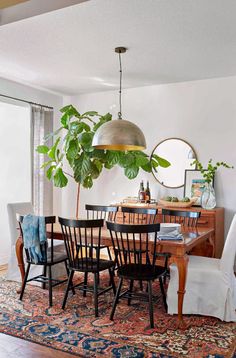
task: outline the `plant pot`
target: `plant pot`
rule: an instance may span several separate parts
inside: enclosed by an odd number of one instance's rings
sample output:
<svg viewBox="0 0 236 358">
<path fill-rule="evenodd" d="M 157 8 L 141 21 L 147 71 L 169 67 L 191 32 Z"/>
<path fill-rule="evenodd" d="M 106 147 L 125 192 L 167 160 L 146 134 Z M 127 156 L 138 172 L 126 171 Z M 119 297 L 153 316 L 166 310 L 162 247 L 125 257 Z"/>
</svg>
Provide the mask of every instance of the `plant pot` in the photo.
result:
<svg viewBox="0 0 236 358">
<path fill-rule="evenodd" d="M 210 210 L 216 207 L 216 201 L 215 192 L 214 188 L 213 188 L 211 183 L 206 183 L 206 184 L 201 197 L 201 204 L 202 208 L 207 209 L 205 210 Z"/>
</svg>

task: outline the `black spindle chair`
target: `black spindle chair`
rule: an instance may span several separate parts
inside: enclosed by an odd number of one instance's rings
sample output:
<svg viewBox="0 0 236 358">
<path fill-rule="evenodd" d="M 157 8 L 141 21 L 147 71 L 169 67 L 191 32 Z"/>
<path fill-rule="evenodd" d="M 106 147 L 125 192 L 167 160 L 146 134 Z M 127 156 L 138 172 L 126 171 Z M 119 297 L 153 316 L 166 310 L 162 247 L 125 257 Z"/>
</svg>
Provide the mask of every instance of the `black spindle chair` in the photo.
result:
<svg viewBox="0 0 236 358">
<path fill-rule="evenodd" d="M 185 227 L 191 227 L 193 228 L 197 227 L 198 219 L 200 218 L 201 212 L 193 211 L 172 210 L 168 209 L 162 209 L 162 215 L 164 224 L 165 223 L 178 223 L 184 226 Z"/>
<path fill-rule="evenodd" d="M 149 303 L 150 326 L 154 328 L 153 307 L 152 280 L 159 279 L 159 281 L 165 309 L 167 309 L 166 302 L 166 298 L 162 278 L 166 275 L 166 270 L 164 267 L 156 265 L 156 255 L 151 255 L 151 253 L 155 253 L 157 246 L 157 235 L 160 228 L 160 224 L 141 224 L 137 225 L 121 224 L 107 222 L 107 228 L 109 229 L 114 250 L 116 253 L 116 261 L 118 266 L 117 273 L 119 278 L 119 282 L 110 317 L 111 321 L 113 319 L 117 304 L 120 298 L 128 298 L 128 304 L 129 306 L 133 297 L 150 302 Z M 133 282 L 142 280 L 148 282 L 148 293 L 144 292 L 138 293 L 133 292 Z M 122 284 L 124 279 L 130 280 L 129 288 L 121 293 Z"/>
<path fill-rule="evenodd" d="M 105 260 L 100 258 L 101 237 L 101 230 L 104 223 L 103 219 L 87 220 L 72 220 L 59 217 L 59 221 L 61 225 L 64 240 L 69 261 L 69 275 L 68 282 L 62 306 L 63 310 L 65 307 L 69 291 L 72 287 L 81 289 L 84 291 L 89 291 L 94 293 L 95 317 L 98 317 L 98 297 L 113 288 L 114 295 L 116 291 L 113 274 L 114 261 L 110 260 Z M 91 273 L 94 275 L 94 286 L 92 290 L 87 284 L 87 280 L 73 286 L 72 280 L 73 280 L 74 271 L 86 273 L 86 274 Z M 103 290 L 98 288 L 99 273 L 105 270 L 109 271 L 111 285 Z"/>
<path fill-rule="evenodd" d="M 134 224 L 152 224 L 157 222 L 157 218 L 158 210 L 154 208 L 131 207 L 129 207 L 121 206 L 121 210 L 123 214 L 123 223 Z"/>
<path fill-rule="evenodd" d="M 158 209 L 153 208 L 131 207 L 124 207 L 126 206 L 120 208 L 123 214 L 123 223 L 134 224 L 152 224 L 157 223 L 158 213 Z M 168 262 L 168 258 L 171 256 L 167 253 L 156 253 L 160 260 L 164 260 L 164 265 L 167 270 Z M 140 289 L 143 290 L 142 280 L 141 282 L 140 280 Z M 166 283 L 166 278 L 165 281 Z"/>
<path fill-rule="evenodd" d="M 50 225 L 50 237 L 41 247 L 46 254 L 43 260 L 36 263 L 33 261 L 29 253 L 28 249 L 25 248 L 25 251 L 27 266 L 25 275 L 20 296 L 20 300 L 22 300 L 27 282 L 36 281 L 42 283 L 44 290 L 47 282 L 48 283 L 49 295 L 49 306 L 52 307 L 52 288 L 58 285 L 67 281 L 67 279 L 63 280 L 57 280 L 52 278 L 52 266 L 60 263 L 64 262 L 67 273 L 69 275 L 67 264 L 68 259 L 64 245 L 65 244 L 54 246 L 54 232 L 53 228 L 56 221 L 55 216 L 45 216 L 45 224 L 46 226 Z M 43 266 L 43 274 L 35 276 L 29 280 L 28 277 L 30 270 L 31 265 L 38 265 Z M 20 230 L 24 245 L 24 237 L 22 227 L 24 216 L 17 214 L 16 217 L 19 224 Z M 47 244 L 50 239 L 50 246 Z M 47 269 L 48 271 L 48 277 L 47 274 Z"/>
<path fill-rule="evenodd" d="M 109 221 L 114 221 L 116 220 L 116 216 L 119 208 L 118 206 L 111 206 L 93 205 L 87 204 L 86 203 L 85 208 L 87 212 L 87 219 L 103 219 L 104 221 L 108 220 Z M 101 249 L 107 249 L 107 252 L 110 260 L 112 260 L 111 252 L 110 251 L 109 246 L 105 245 L 101 245 L 100 248 Z"/>
</svg>

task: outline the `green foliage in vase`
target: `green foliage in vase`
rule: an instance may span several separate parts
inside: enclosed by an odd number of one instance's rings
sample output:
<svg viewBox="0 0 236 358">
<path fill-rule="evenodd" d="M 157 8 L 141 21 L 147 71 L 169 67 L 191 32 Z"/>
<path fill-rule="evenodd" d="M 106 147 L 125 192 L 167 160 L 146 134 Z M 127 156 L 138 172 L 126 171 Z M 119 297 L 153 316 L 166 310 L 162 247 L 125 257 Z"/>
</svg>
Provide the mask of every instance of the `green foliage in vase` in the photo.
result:
<svg viewBox="0 0 236 358">
<path fill-rule="evenodd" d="M 234 167 L 227 164 L 228 163 L 222 162 L 217 162 L 214 164 L 213 165 L 212 160 L 211 158 L 208 162 L 206 170 L 203 166 L 198 160 L 194 160 L 192 164 L 190 165 L 194 165 L 195 164 L 197 169 L 200 170 L 200 171 L 203 176 L 203 177 L 207 183 L 212 183 L 213 180 L 216 172 L 219 167 L 223 167 L 233 169 Z"/>
<path fill-rule="evenodd" d="M 48 156 L 48 160 L 42 165 L 47 169 L 46 174 L 48 179 L 53 181 L 55 187 L 65 187 L 68 182 L 68 176 L 70 176 L 79 184 L 86 188 L 91 188 L 93 185 L 93 181 L 99 177 L 103 168 L 110 169 L 117 165 L 123 168 L 125 176 L 129 179 L 134 179 L 138 174 L 141 169 L 147 172 L 157 171 L 158 166 L 165 167 L 171 166 L 168 161 L 154 154 L 151 159 L 147 154 L 141 151 L 122 151 L 100 150 L 92 147 L 92 143 L 93 137 L 97 129 L 103 124 L 113 119 L 111 114 L 100 115 L 95 111 L 86 112 L 82 114 L 71 104 L 62 108 L 61 126 L 55 131 L 45 137 L 45 144 L 37 146 L 37 152 Z M 65 159 L 66 159 L 71 169 L 71 173 L 67 173 L 64 169 Z M 47 145 L 48 140 L 53 137 L 55 143 L 51 146 Z"/>
</svg>

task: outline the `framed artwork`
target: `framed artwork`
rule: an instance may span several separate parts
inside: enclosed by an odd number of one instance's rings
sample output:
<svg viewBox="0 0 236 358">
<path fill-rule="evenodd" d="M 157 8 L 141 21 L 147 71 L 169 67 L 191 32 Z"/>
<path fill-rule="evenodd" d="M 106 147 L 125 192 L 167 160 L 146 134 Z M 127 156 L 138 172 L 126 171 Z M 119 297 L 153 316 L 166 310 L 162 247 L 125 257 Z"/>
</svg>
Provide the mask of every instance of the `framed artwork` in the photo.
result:
<svg viewBox="0 0 236 358">
<path fill-rule="evenodd" d="M 197 201 L 192 205 L 196 206 L 200 206 L 201 204 L 201 196 L 203 191 L 205 187 L 206 182 L 202 175 L 200 171 L 198 170 L 192 169 L 194 170 L 187 170 L 189 169 L 185 170 L 185 177 L 184 192 L 184 196 L 191 198 L 196 197 Z M 212 183 L 213 187 L 214 185 L 214 180 Z"/>
</svg>

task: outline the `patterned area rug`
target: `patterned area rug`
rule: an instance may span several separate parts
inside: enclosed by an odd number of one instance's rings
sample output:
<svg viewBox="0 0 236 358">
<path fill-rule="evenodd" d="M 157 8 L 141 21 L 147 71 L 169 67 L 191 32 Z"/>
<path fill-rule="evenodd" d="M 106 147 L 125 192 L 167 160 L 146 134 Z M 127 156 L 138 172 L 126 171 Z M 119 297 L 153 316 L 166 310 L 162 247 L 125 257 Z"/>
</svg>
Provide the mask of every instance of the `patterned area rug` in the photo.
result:
<svg viewBox="0 0 236 358">
<path fill-rule="evenodd" d="M 99 318 L 95 318 L 92 297 L 91 293 L 84 298 L 81 291 L 77 291 L 75 296 L 69 295 L 65 312 L 61 308 L 64 287 L 54 291 L 54 306 L 48 309 L 48 292 L 38 287 L 27 285 L 23 302 L 19 302 L 16 290 L 18 284 L 0 278 L 0 332 L 15 336 L 83 357 L 100 357 L 139 358 L 144 357 L 157 358 L 186 357 L 196 358 L 200 357 L 213 358 L 232 357 L 235 346 L 235 339 L 236 325 L 232 323 L 224 323 L 214 318 L 198 316 L 184 316 L 188 327 L 185 331 L 177 329 L 177 317 L 168 315 L 164 311 L 161 297 L 155 305 L 155 328 L 150 330 L 149 325 L 148 307 L 146 303 L 134 302 L 129 307 L 124 299 L 120 301 L 113 322 L 109 321 L 109 315 L 113 298 L 111 292 L 100 297 Z M 158 295 L 159 291 L 158 283 L 154 287 L 154 293 Z M 103 277 L 101 281 L 108 278 Z"/>
</svg>

